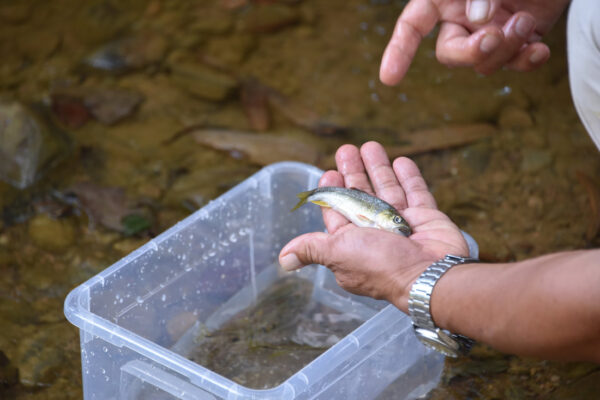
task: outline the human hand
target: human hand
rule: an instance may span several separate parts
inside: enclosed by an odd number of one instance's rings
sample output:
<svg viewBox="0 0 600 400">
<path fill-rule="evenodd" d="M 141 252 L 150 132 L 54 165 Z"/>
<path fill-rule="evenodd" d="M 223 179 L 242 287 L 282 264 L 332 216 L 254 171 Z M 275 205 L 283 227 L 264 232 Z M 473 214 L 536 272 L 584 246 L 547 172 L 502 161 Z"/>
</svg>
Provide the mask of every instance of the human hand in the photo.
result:
<svg viewBox="0 0 600 400">
<path fill-rule="evenodd" d="M 315 263 L 324 265 L 333 271 L 339 285 L 349 292 L 386 300 L 408 313 L 408 295 L 412 284 L 427 267 L 447 254 L 468 256 L 468 246 L 457 226 L 444 214 L 438 210 L 434 199 L 414 162 L 405 157 L 397 158 L 392 166 L 383 147 L 374 141 L 363 145 L 359 151 L 355 146 L 345 145 L 339 148 L 336 155 L 337 171 L 328 171 L 321 178 L 318 186 L 338 186 L 359 189 L 379 197 L 394 206 L 412 227 L 413 234 L 408 237 L 373 228 L 361 228 L 351 223 L 340 214 L 330 209 L 323 209 L 323 217 L 329 233 L 319 232 L 305 234 L 290 241 L 280 252 L 279 261 L 284 269 L 291 270 Z"/>
<path fill-rule="evenodd" d="M 406 6 L 400 16 L 383 56 L 380 69 L 380 78 L 383 83 L 394 86 L 403 79 L 422 39 L 426 35 L 440 22 L 440 28 L 436 46 L 436 56 L 441 63 L 450 66 L 468 66 L 483 74 L 489 74 L 502 67 L 523 71 L 533 70 L 546 62 L 550 55 L 549 47 L 539 41 L 543 35 L 549 31 L 569 2 L 568 0 L 411 0 Z"/>
</svg>

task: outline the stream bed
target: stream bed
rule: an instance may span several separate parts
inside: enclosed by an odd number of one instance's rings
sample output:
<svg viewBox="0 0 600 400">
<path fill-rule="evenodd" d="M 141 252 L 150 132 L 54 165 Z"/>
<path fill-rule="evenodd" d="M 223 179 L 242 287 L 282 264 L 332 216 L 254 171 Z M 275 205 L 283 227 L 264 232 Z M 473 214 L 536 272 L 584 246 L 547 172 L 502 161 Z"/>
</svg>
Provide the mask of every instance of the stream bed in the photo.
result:
<svg viewBox="0 0 600 400">
<path fill-rule="evenodd" d="M 64 319 L 62 305 L 68 292 L 261 168 L 266 163 L 292 159 L 330 168 L 333 153 L 342 144 L 379 140 L 394 156 L 409 155 L 418 163 L 442 211 L 478 241 L 482 260 L 493 262 L 520 260 L 556 251 L 599 247 L 600 156 L 577 116 L 570 97 L 565 52 L 565 22 L 563 17 L 546 40 L 553 54 L 548 64 L 532 74 L 501 71 L 486 78 L 466 69 L 449 69 L 438 64 L 434 54 L 435 34 L 426 37 L 405 80 L 395 88 L 386 87 L 378 81 L 379 59 L 405 1 L 387 0 L 246 0 L 102 0 L 0 1 L 0 126 L 5 126 L 0 151 L 0 399 L 81 399 L 81 369 L 78 330 Z M 600 366 L 586 363 L 560 363 L 510 356 L 479 345 L 469 358 L 447 361 L 442 380 L 429 399 L 593 399 L 600 390 Z M 393 384 L 380 397 L 394 399 Z"/>
</svg>

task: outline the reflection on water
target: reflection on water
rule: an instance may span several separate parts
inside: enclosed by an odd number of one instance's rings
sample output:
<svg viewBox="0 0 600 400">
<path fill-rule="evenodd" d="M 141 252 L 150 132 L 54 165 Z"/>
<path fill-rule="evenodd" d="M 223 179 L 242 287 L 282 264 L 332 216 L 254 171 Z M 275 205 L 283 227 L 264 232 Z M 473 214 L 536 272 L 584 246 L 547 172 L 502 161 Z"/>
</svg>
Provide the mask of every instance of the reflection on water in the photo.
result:
<svg viewBox="0 0 600 400">
<path fill-rule="evenodd" d="M 22 1 L 0 1 L 0 126 L 6 126 L 0 148 L 0 175 L 22 188 L 0 182 L 0 397 L 22 399 L 81 398 L 78 332 L 63 319 L 62 302 L 68 290 L 87 279 L 257 170 L 265 160 L 309 156 L 318 165 L 329 166 L 331 153 L 342 143 L 374 139 L 413 155 L 432 188 L 441 209 L 478 240 L 482 258 L 491 261 L 516 260 L 555 251 L 598 245 L 597 224 L 600 217 L 592 204 L 599 196 L 600 157 L 578 120 L 570 100 L 566 72 L 563 22 L 548 39 L 554 54 L 549 64 L 532 75 L 503 71 L 491 77 L 436 65 L 433 37 L 427 37 L 404 83 L 393 89 L 378 83 L 378 60 L 404 1 L 333 0 L 321 1 L 135 0 L 126 3 L 108 0 Z M 446 377 L 432 398 L 537 398 L 547 394 L 561 400 L 597 390 L 597 368 L 586 364 L 561 364 L 505 356 L 480 347 L 470 359 L 447 363 Z M 483 123 L 490 134 L 470 138 L 465 132 Z M 209 140 L 208 130 L 230 130 L 219 140 Z M 462 141 L 448 144 L 447 128 Z M 295 156 L 288 148 L 302 146 Z"/>
</svg>

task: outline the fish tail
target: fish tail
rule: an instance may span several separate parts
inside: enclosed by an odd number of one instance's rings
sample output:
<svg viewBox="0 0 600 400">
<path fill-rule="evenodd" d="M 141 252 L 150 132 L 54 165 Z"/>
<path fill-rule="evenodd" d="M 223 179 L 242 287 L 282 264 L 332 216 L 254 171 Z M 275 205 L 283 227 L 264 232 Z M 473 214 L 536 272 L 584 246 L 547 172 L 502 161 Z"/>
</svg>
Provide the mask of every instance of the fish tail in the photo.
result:
<svg viewBox="0 0 600 400">
<path fill-rule="evenodd" d="M 299 201 L 295 206 L 295 207 L 290 210 L 293 211 L 294 211 L 306 203 L 308 199 L 308 197 L 314 193 L 314 190 L 312 190 L 303 192 L 297 194 L 297 196 L 300 200 Z"/>
</svg>

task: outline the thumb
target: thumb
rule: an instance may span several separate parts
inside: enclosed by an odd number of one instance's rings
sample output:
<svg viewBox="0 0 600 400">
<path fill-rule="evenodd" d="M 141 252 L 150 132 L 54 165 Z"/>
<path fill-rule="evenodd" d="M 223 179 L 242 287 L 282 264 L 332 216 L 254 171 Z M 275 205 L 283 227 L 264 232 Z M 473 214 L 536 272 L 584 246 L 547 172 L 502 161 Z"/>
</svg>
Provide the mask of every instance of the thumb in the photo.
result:
<svg viewBox="0 0 600 400">
<path fill-rule="evenodd" d="M 499 7 L 501 3 L 501 0 L 468 0 L 466 4 L 466 15 L 469 21 L 472 23 L 480 24 L 485 23 L 491 20 L 496 11 Z"/>
<path fill-rule="evenodd" d="M 310 264 L 321 264 L 326 265 L 330 257 L 330 243 L 329 245 L 330 234 L 322 232 L 315 232 L 302 235 L 289 242 L 281 251 L 279 257 L 279 262 L 282 268 L 288 271 L 294 270 Z"/>
</svg>

